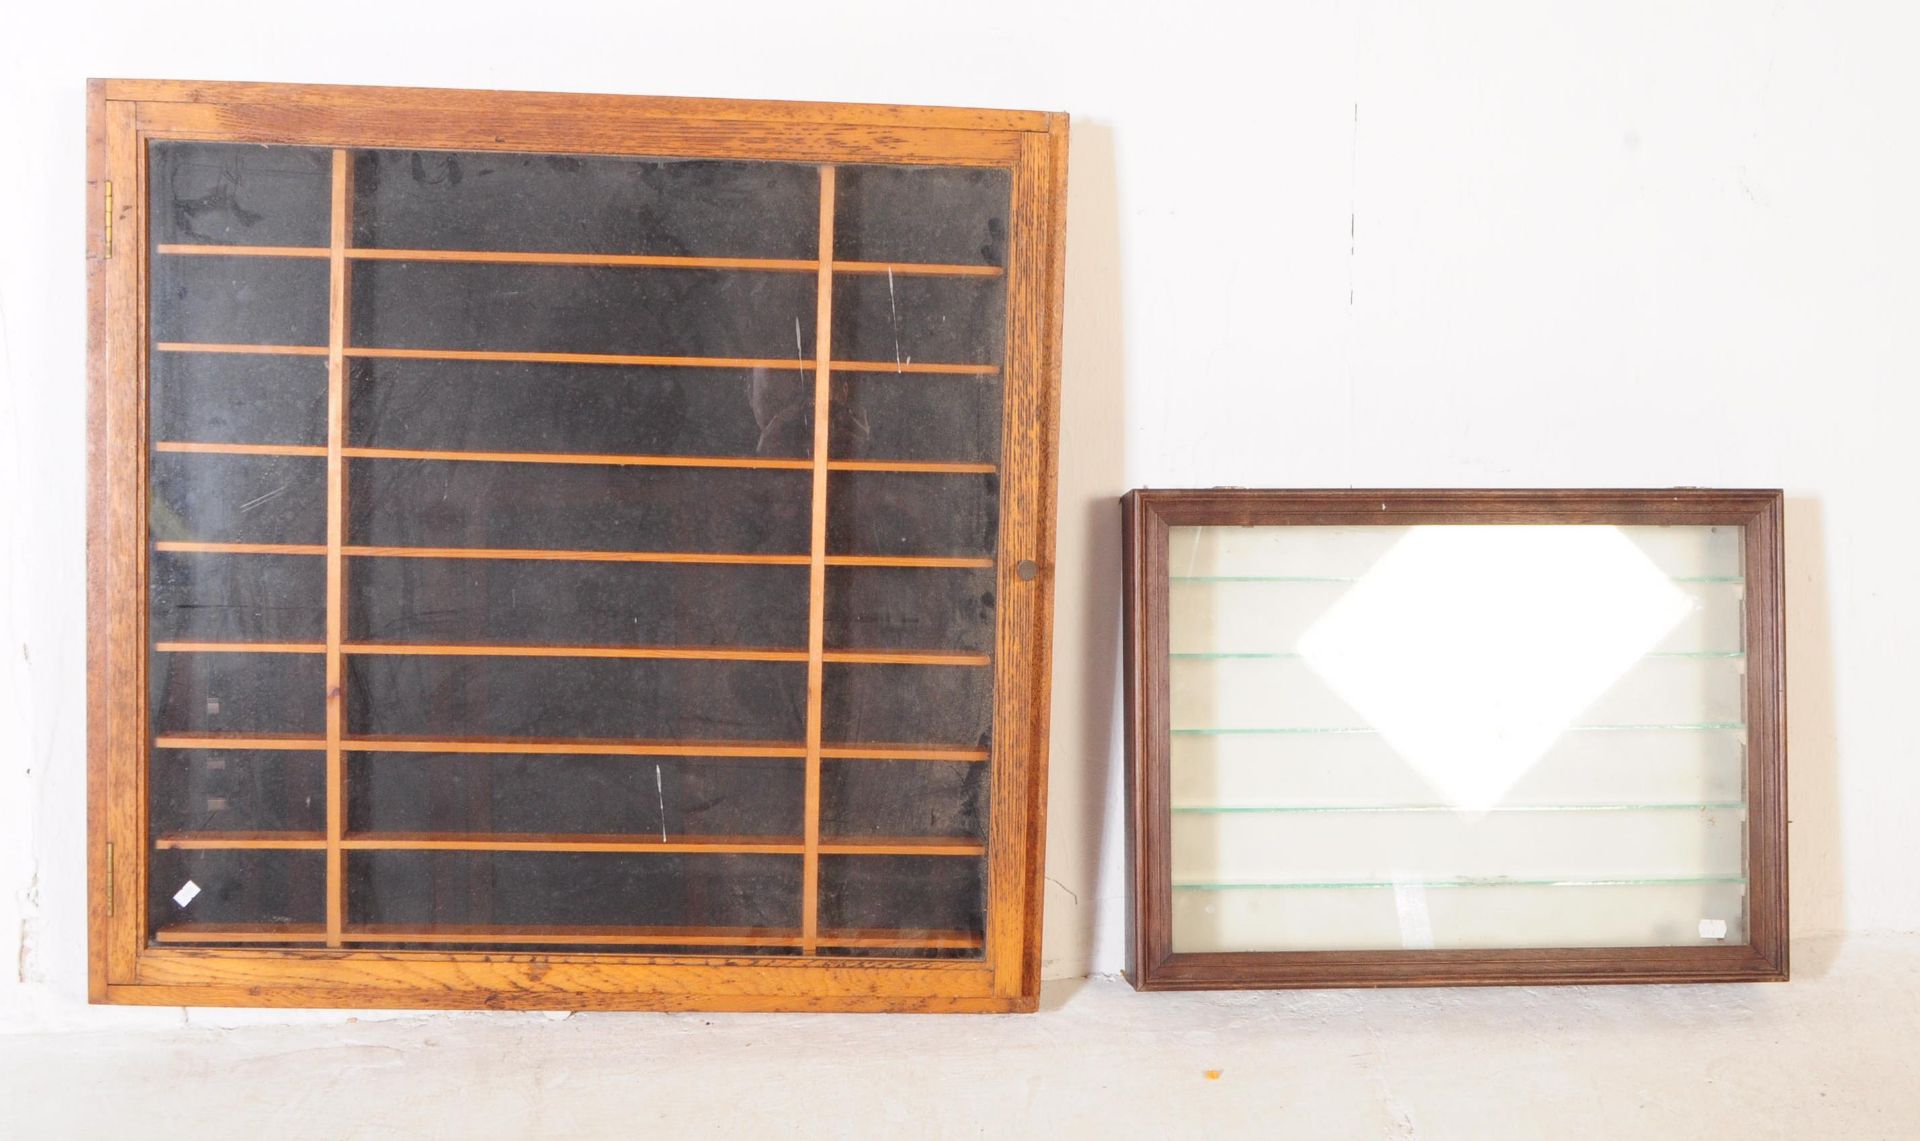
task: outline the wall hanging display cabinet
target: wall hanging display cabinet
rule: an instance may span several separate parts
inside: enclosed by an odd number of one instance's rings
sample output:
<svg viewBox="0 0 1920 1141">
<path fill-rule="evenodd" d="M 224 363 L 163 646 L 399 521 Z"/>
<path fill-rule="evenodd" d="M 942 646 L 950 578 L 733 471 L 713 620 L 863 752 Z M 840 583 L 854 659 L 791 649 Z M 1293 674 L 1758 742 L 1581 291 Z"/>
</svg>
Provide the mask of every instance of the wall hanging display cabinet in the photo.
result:
<svg viewBox="0 0 1920 1141">
<path fill-rule="evenodd" d="M 89 91 L 91 990 L 97 1001 L 184 1004 L 1031 1011 L 1037 990 L 1066 119 L 1032 112 L 106 80 Z"/>
<path fill-rule="evenodd" d="M 1131 976 L 1140 989 L 1767 980 L 1788 977 L 1780 495 L 1777 491 L 1135 491 L 1125 498 Z"/>
</svg>

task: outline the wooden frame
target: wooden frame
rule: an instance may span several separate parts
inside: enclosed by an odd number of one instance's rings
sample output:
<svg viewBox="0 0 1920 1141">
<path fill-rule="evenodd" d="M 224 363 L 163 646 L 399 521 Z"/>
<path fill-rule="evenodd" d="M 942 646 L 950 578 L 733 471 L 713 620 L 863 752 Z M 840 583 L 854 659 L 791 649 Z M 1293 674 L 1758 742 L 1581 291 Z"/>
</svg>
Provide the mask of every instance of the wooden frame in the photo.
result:
<svg viewBox="0 0 1920 1141">
<path fill-rule="evenodd" d="M 1141 990 L 1605 983 L 1781 981 L 1788 979 L 1787 844 L 1781 492 L 1776 491 L 1656 490 L 1233 490 L 1137 490 L 1125 495 L 1126 779 L 1129 910 L 1128 976 Z M 1172 949 L 1171 800 L 1169 782 L 1169 526 L 1408 525 L 1437 523 L 1513 524 L 1736 525 L 1744 527 L 1746 662 L 1749 941 L 1745 945 L 1491 950 L 1397 950 L 1174 953 Z"/>
<path fill-rule="evenodd" d="M 1036 1009 L 1038 984 L 1068 118 L 1039 112 L 380 88 L 96 79 L 89 83 L 87 205 L 89 424 L 89 993 L 95 1002 L 189 1005 L 1010 1012 Z M 330 691 L 325 737 L 310 742 L 253 741 L 250 747 L 326 749 L 329 829 L 311 836 L 223 837 L 218 844 L 324 850 L 330 865 L 326 924 L 292 937 L 313 947 L 243 947 L 148 941 L 143 852 L 195 845 L 194 837 L 150 837 L 146 817 L 147 278 L 146 151 L 152 140 L 240 141 L 336 148 L 331 249 L 223 248 L 230 257 L 319 257 L 331 265 L 331 344 L 305 351 L 329 360 L 327 446 L 170 445 L 160 450 L 324 456 L 330 475 L 327 543 L 273 552 L 325 555 L 328 599 L 337 602 L 348 560 L 415 555 L 638 561 L 751 562 L 810 566 L 812 635 L 805 649 L 746 655 L 808 664 L 810 729 L 804 745 L 754 750 L 751 755 L 796 757 L 806 766 L 809 807 L 818 796 L 821 760 L 863 755 L 819 739 L 820 670 L 834 661 L 987 665 L 978 655 L 862 654 L 823 648 L 819 612 L 825 566 L 904 565 L 902 560 L 825 554 L 823 492 L 816 490 L 810 555 L 694 558 L 621 552 L 433 551 L 354 546 L 345 542 L 339 471 L 348 460 L 374 457 L 556 462 L 555 455 L 405 452 L 345 446 L 340 374 L 348 358 L 408 352 L 354 349 L 342 335 L 347 266 L 366 257 L 459 260 L 459 252 L 354 250 L 345 236 L 342 148 L 397 148 L 776 160 L 822 164 L 822 214 L 832 212 L 833 163 L 1004 167 L 1013 191 L 1007 298 L 999 541 L 992 751 L 924 750 L 924 756 L 989 763 L 992 816 L 984 845 L 823 838 L 813 811 L 804 836 L 759 843 L 695 837 L 622 845 L 633 838 L 550 837 L 542 850 L 769 851 L 803 855 L 810 886 L 820 857 L 843 852 L 987 855 L 986 929 L 979 959 L 811 957 L 816 945 L 884 950 L 893 944 L 871 932 L 819 930 L 809 892 L 804 929 L 762 941 L 804 952 L 783 959 L 594 953 L 595 942 L 688 944 L 635 929 L 578 941 L 579 953 L 515 952 L 528 933 L 494 932 L 501 951 L 354 950 L 392 933 L 343 931 L 339 863 L 346 851 L 382 843 L 343 832 L 340 681 L 344 659 L 357 653 L 473 653 L 469 646 L 356 646 L 331 604 L 325 641 L 263 648 L 325 657 Z M 819 275 L 911 272 L 913 268 L 836 260 L 824 241 L 817 259 L 783 260 L 527 254 L 544 264 L 697 266 Z M 560 462 L 682 466 L 765 466 L 810 469 L 822 489 L 826 470 L 978 471 L 991 465 L 830 461 L 818 449 L 813 460 L 701 461 L 659 456 L 577 456 Z M 821 402 L 829 369 L 903 371 L 901 364 L 829 360 L 824 335 L 812 371 Z M 689 656 L 643 648 L 562 647 L 541 651 L 604 657 Z M 600 363 L 752 366 L 756 362 L 606 357 Z M 417 846 L 503 849 L 454 836 L 403 838 Z M 465 353 L 462 359 L 567 360 L 566 353 Z M 609 742 L 588 752 L 648 755 L 646 742 Z M 220 647 L 181 641 L 152 649 L 203 653 Z M 966 373 L 977 367 L 922 364 L 904 371 Z M 927 558 L 910 565 L 979 565 L 979 560 Z M 924 266 L 922 273 L 981 273 L 977 267 Z M 251 549 L 259 544 L 179 544 L 179 548 Z M 823 329 L 831 291 L 819 290 Z"/>
</svg>

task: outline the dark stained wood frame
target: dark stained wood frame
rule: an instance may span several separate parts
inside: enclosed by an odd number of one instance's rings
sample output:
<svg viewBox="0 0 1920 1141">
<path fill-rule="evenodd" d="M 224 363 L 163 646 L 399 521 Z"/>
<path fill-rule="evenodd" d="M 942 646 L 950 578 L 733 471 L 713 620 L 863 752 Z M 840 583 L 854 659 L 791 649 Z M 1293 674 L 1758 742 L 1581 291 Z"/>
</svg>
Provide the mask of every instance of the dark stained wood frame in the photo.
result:
<svg viewBox="0 0 1920 1141">
<path fill-rule="evenodd" d="M 1783 981 L 1788 978 L 1786 722 L 1783 643 L 1782 498 L 1780 491 L 1688 490 L 1136 490 L 1124 496 L 1128 910 L 1128 977 L 1141 990 L 1258 989 L 1272 988 Z M 1447 524 L 1737 525 L 1745 528 L 1747 659 L 1749 944 L 1733 946 L 1537 949 L 1173 953 L 1172 949 L 1168 691 L 1168 527 L 1174 526 Z"/>
<path fill-rule="evenodd" d="M 391 88 L 96 79 L 88 87 L 87 205 L 89 444 L 88 812 L 90 997 L 97 1002 L 189 1005 L 1004 1012 L 1035 1010 L 1039 983 L 1068 118 L 1064 113 Z M 1003 167 L 1013 183 L 1004 367 L 922 365 L 911 372 L 1003 372 L 1004 408 L 993 751 L 837 748 L 813 742 L 798 752 L 714 745 L 713 755 L 803 755 L 811 778 L 823 756 L 981 760 L 991 765 L 986 933 L 934 933 L 916 946 L 982 946 L 982 959 L 643 956 L 593 953 L 592 942 L 701 944 L 685 930 L 619 929 L 604 939 L 578 933 L 581 953 L 357 950 L 384 932 L 345 930 L 333 899 L 327 923 L 287 934 L 303 948 L 193 945 L 235 937 L 210 929 L 159 945 L 145 938 L 145 854 L 157 844 L 197 841 L 148 836 L 145 809 L 145 599 L 146 345 L 146 143 L 158 139 L 240 141 L 340 148 L 373 147 L 708 157 L 821 163 L 829 189 L 832 163 L 882 163 Z M 439 556 L 774 563 L 787 559 L 610 552 L 409 551 L 347 546 L 333 534 L 326 546 L 288 552 L 328 555 L 331 592 L 343 557 Z M 706 939 L 716 945 L 887 948 L 887 932 L 817 930 L 809 907 L 805 929 Z M 338 217 L 331 250 L 242 249 L 229 255 L 329 259 L 335 310 L 344 303 L 343 263 L 354 258 L 400 255 L 343 248 Z M 853 842 L 819 836 L 811 820 L 808 835 L 770 840 L 778 850 L 817 855 L 913 847 L 917 838 Z M 830 248 L 817 258 L 735 267 L 820 274 L 888 272 L 880 263 L 830 262 Z M 331 673 L 342 655 L 368 651 L 329 629 L 326 643 L 279 645 L 279 652 L 327 654 Z M 366 844 L 334 831 L 272 842 L 339 852 Z M 878 465 L 808 462 L 819 478 L 823 470 L 970 470 L 978 465 Z M 796 652 L 817 678 L 820 662 L 893 658 L 825 650 L 816 642 Z M 442 932 L 447 941 L 535 942 L 530 931 Z M 679 259 L 528 256 L 558 264 L 679 264 Z M 800 565 L 883 565 L 904 560 L 815 552 Z M 254 741 L 252 747 L 340 748 L 332 709 L 323 742 Z M 328 356 L 331 371 L 360 351 L 335 343 L 301 352 Z M 604 742 L 587 751 L 645 755 L 648 742 Z M 921 266 L 911 273 L 998 274 L 982 267 Z M 358 455 L 330 430 L 329 464 Z M 641 838 L 552 838 L 555 843 L 638 844 Z M 677 358 L 602 359 L 603 363 L 710 364 Z M 670 457 L 593 457 L 602 463 L 674 463 Z M 556 457 L 472 455 L 441 458 L 547 462 Z M 973 566 L 981 559 L 914 559 L 915 565 Z M 679 842 L 726 850 L 728 838 L 687 838 Z M 394 742 L 381 747 L 440 748 L 460 742 Z M 821 358 L 814 371 L 864 366 Z M 638 646 L 612 650 L 616 656 L 654 656 Z M 519 359 L 561 359 L 559 354 L 491 354 Z M 979 845 L 947 845 L 953 855 L 977 852 Z M 263 545 L 172 544 L 227 549 Z"/>
</svg>

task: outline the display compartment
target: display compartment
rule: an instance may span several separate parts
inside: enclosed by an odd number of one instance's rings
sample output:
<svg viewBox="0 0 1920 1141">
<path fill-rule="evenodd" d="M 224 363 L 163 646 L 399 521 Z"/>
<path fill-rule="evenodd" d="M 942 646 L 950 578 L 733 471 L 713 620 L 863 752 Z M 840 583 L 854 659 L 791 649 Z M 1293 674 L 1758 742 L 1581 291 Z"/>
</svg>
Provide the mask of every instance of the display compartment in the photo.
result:
<svg viewBox="0 0 1920 1141">
<path fill-rule="evenodd" d="M 1128 499 L 1131 836 L 1135 863 L 1133 978 L 1140 987 L 1275 986 L 1784 977 L 1784 752 L 1781 740 L 1779 494 L 1766 492 L 1136 492 Z"/>
<path fill-rule="evenodd" d="M 668 101 L 578 100 L 600 137 L 584 146 L 561 113 L 465 92 L 475 121 L 516 122 L 513 146 L 466 134 L 425 95 L 384 94 L 382 115 L 416 116 L 418 129 L 353 138 L 357 92 L 316 88 L 302 113 L 283 114 L 275 89 L 193 85 L 194 100 L 143 99 L 167 84 L 96 87 L 100 168 L 119 172 L 118 253 L 98 234 L 95 302 L 114 350 L 95 362 L 109 422 L 144 425 L 136 467 L 108 466 L 94 513 L 105 566 L 133 589 L 92 596 L 101 642 L 93 681 L 105 794 L 95 833 L 105 907 L 96 937 L 96 994 L 130 1001 L 1025 1009 L 1036 988 L 1038 734 L 1024 713 L 1045 674 L 1043 585 L 1011 568 L 1050 550 L 1050 414 L 1056 307 L 1059 134 L 1049 117 L 974 120 L 962 127 L 852 121 L 825 143 L 811 111 L 697 126 L 703 111 Z M 166 126 L 184 108 L 231 105 L 234 139 Z M 130 604 L 145 637 L 131 645 L 114 623 Z M 97 307 L 129 281 L 134 308 Z"/>
</svg>

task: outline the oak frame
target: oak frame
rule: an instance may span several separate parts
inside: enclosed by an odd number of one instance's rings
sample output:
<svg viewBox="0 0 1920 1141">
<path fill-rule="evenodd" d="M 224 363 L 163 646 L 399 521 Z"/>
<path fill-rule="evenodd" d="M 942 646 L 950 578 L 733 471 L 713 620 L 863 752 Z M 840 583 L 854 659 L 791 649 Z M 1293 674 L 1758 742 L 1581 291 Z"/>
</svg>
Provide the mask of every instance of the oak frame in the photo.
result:
<svg viewBox="0 0 1920 1141">
<path fill-rule="evenodd" d="M 1779 490 L 1685 490 L 1134 490 L 1121 499 L 1124 537 L 1126 824 L 1128 875 L 1128 977 L 1139 990 L 1269 989 L 1410 986 L 1742 982 L 1788 980 L 1786 717 L 1784 671 L 1783 498 Z M 1749 942 L 1734 946 L 1174 953 L 1172 949 L 1169 693 L 1169 526 L 1332 525 L 1541 524 L 1742 525 L 1746 563 Z"/>
<path fill-rule="evenodd" d="M 88 291 L 88 867 L 89 998 L 97 1003 L 431 1008 L 1024 1012 L 1037 1008 L 1048 712 L 1068 116 L 1041 112 L 393 88 L 95 79 L 88 83 L 86 247 Z M 378 951 L 150 945 L 145 935 L 146 803 L 146 281 L 146 142 L 161 138 L 299 145 L 653 155 L 840 163 L 916 163 L 1007 167 L 1012 181 L 997 622 L 986 925 L 982 959 L 769 959 L 575 953 Z M 774 268 L 827 274 L 826 254 L 819 261 Z M 350 651 L 330 629 L 329 659 Z M 337 307 L 342 249 L 332 250 Z M 840 272 L 877 272 L 857 264 L 835 263 Z"/>
</svg>

